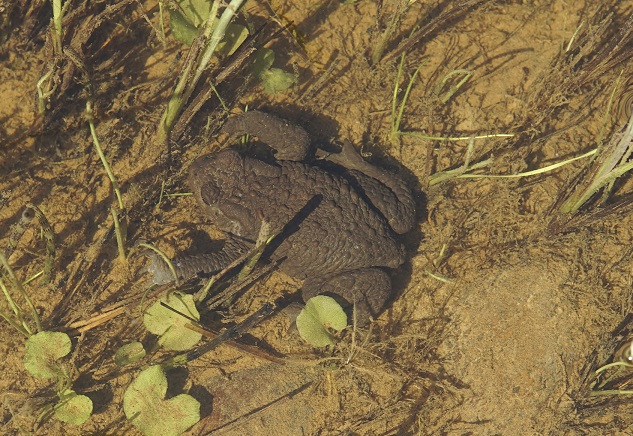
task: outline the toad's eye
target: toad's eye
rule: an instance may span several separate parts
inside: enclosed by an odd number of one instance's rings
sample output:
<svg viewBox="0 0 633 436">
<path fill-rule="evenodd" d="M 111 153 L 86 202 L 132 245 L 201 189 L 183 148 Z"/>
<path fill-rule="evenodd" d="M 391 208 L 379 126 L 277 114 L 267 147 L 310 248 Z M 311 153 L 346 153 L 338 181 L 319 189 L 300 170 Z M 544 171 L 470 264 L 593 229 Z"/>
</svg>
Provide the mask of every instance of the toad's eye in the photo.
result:
<svg viewBox="0 0 633 436">
<path fill-rule="evenodd" d="M 220 195 L 220 191 L 216 185 L 209 183 L 204 183 L 200 188 L 200 196 L 202 200 L 205 204 L 210 206 L 216 204 L 217 204 Z"/>
</svg>

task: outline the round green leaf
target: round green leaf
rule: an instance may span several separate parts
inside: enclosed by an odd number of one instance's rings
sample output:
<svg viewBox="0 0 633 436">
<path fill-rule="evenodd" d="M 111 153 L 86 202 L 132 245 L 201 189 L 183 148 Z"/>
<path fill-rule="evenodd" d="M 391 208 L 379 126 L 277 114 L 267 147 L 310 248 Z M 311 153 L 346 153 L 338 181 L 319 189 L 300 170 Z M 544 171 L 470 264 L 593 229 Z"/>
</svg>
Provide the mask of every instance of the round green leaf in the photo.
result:
<svg viewBox="0 0 633 436">
<path fill-rule="evenodd" d="M 93 408 L 93 404 L 90 398 L 84 395 L 77 395 L 73 390 L 67 390 L 62 394 L 62 398 L 66 398 L 55 407 L 55 415 L 60 421 L 75 425 L 81 425 L 91 416 Z"/>
<path fill-rule="evenodd" d="M 145 357 L 146 353 L 142 343 L 138 342 L 133 342 L 120 347 L 116 352 L 114 358 L 116 365 L 120 366 L 124 366 L 137 361 Z"/>
<path fill-rule="evenodd" d="M 345 328 L 347 324 L 347 316 L 339 304 L 333 298 L 323 295 L 319 295 L 310 299 L 297 317 L 296 323 L 300 336 L 313 346 L 322 347 L 334 344 L 334 338 L 330 331 L 331 330 L 339 331 Z"/>
<path fill-rule="evenodd" d="M 63 370 L 60 364 L 55 361 L 70 353 L 71 349 L 71 341 L 69 337 L 66 333 L 45 331 L 36 334 L 28 338 L 25 344 L 24 366 L 31 375 L 41 378 L 55 378 L 63 376 Z"/>
<path fill-rule="evenodd" d="M 195 306 L 193 296 L 185 294 L 174 292 L 162 298 L 145 311 L 143 320 L 146 327 L 150 332 L 160 336 L 160 343 L 169 350 L 182 351 L 192 348 L 201 338 L 201 334 L 184 326 L 190 322 L 188 319 L 160 304 L 163 302 L 170 307 L 196 320 L 200 320 L 200 316 Z"/>
<path fill-rule="evenodd" d="M 200 403 L 188 394 L 182 394 L 168 400 L 164 399 L 167 389 L 167 380 L 161 365 L 156 365 L 148 368 L 140 373 L 137 378 L 133 381 L 124 394 L 123 405 L 126 416 L 142 433 L 148 436 L 160 436 L 179 435 L 200 420 Z"/>
<path fill-rule="evenodd" d="M 278 68 L 270 68 L 269 70 L 265 71 L 261 74 L 261 79 L 264 92 L 269 94 L 273 94 L 284 91 L 294 84 L 296 80 L 294 75 Z"/>
</svg>

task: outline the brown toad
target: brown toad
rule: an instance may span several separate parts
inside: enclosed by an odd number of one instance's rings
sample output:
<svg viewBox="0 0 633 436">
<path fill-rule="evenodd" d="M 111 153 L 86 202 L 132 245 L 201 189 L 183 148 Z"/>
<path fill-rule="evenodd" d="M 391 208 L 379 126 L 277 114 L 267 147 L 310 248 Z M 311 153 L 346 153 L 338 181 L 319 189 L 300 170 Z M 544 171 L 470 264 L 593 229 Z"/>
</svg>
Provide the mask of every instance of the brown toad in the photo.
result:
<svg viewBox="0 0 633 436">
<path fill-rule="evenodd" d="M 302 294 L 304 301 L 318 294 L 334 295 L 341 303 L 354 304 L 361 325 L 381 311 L 391 294 L 391 283 L 385 268 L 397 268 L 407 260 L 405 250 L 397 235 L 409 231 L 414 224 L 415 206 L 411 192 L 403 180 L 366 162 L 349 143 L 345 145 L 341 153 L 331 155 L 324 161 L 313 160 L 305 164 L 311 143 L 306 131 L 270 114 L 254 111 L 229 118 L 223 130 L 231 135 L 252 134 L 277 152 L 273 163 L 242 155 L 232 147 L 204 156 L 191 163 L 188 182 L 205 215 L 222 230 L 243 240 L 253 241 L 257 238 L 262 220 L 267 219 L 273 230 L 284 229 L 270 258 L 282 259 L 279 269 L 291 276 L 303 280 Z M 220 269 L 240 254 L 238 239 L 233 237 L 223 251 L 204 257 L 184 259 L 176 262 L 179 275 L 186 278 L 201 272 L 209 273 Z"/>
</svg>

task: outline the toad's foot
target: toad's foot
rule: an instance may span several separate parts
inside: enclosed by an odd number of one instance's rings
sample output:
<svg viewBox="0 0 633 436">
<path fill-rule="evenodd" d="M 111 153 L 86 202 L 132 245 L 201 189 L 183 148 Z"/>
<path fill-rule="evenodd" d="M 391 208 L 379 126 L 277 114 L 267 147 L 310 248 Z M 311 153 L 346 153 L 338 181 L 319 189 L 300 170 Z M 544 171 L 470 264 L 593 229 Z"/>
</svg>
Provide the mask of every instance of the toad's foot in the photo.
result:
<svg viewBox="0 0 633 436">
<path fill-rule="evenodd" d="M 304 302 L 317 295 L 326 294 L 336 299 L 346 309 L 353 307 L 356 313 L 356 322 L 358 326 L 363 326 L 382 311 L 391 294 L 391 282 L 387 273 L 377 268 L 365 268 L 319 278 L 307 279 L 302 288 L 302 295 Z"/>
<path fill-rule="evenodd" d="M 243 243 L 234 239 L 228 239 L 221 250 L 215 253 L 177 258 L 172 261 L 176 276 L 180 280 L 187 280 L 195 277 L 201 274 L 211 274 L 220 271 L 229 265 L 236 259 L 246 252 L 247 248 Z M 170 269 L 166 262 L 157 254 L 152 252 L 149 257 L 150 263 L 146 269 L 151 277 L 151 284 L 160 285 L 171 282 L 175 280 L 174 274 Z"/>
</svg>

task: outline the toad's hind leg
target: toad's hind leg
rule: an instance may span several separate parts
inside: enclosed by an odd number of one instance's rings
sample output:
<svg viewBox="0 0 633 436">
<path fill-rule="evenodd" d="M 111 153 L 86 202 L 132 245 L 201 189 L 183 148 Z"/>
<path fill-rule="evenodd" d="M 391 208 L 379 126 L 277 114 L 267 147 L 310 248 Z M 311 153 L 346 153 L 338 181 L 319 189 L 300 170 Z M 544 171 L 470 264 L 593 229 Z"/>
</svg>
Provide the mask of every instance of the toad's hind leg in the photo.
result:
<svg viewBox="0 0 633 436">
<path fill-rule="evenodd" d="M 383 215 L 388 221 L 390 226 L 396 233 L 401 234 L 408 232 L 413 226 L 415 222 L 415 202 L 411 190 L 405 181 L 395 174 L 375 166 L 364 160 L 351 143 L 344 141 L 342 151 L 337 154 L 332 154 L 327 157 L 328 161 L 335 163 L 349 170 L 349 174 L 354 178 L 370 201 Z"/>
<path fill-rule="evenodd" d="M 310 137 L 304 129 L 276 116 L 258 111 L 249 111 L 244 113 L 230 117 L 224 125 L 222 131 L 233 137 L 238 135 L 249 134 L 254 136 L 267 145 L 276 151 L 275 159 L 280 160 L 300 161 L 305 160 L 310 149 Z"/>
<path fill-rule="evenodd" d="M 302 288 L 302 296 L 305 301 L 317 295 L 325 294 L 334 298 L 346 309 L 355 307 L 357 325 L 362 326 L 368 323 L 371 318 L 377 317 L 384 308 L 385 304 L 391 295 L 392 288 L 390 278 L 386 272 L 377 268 L 365 268 L 317 278 L 310 278 L 305 281 Z"/>
</svg>

